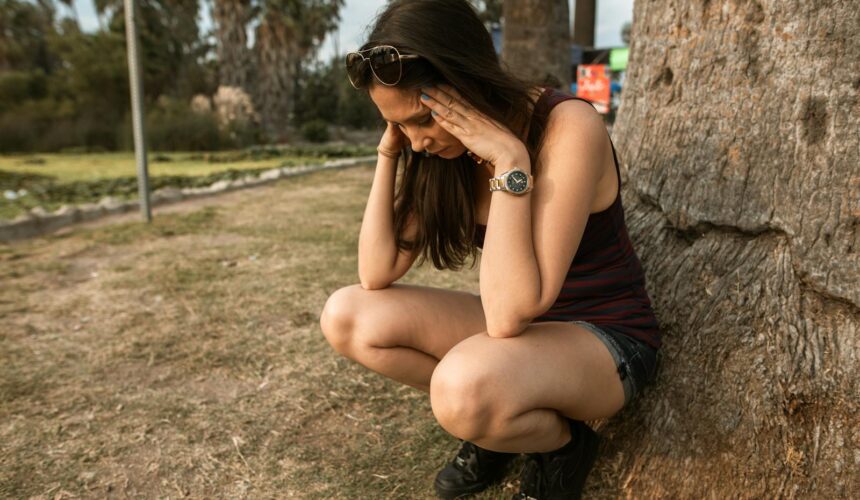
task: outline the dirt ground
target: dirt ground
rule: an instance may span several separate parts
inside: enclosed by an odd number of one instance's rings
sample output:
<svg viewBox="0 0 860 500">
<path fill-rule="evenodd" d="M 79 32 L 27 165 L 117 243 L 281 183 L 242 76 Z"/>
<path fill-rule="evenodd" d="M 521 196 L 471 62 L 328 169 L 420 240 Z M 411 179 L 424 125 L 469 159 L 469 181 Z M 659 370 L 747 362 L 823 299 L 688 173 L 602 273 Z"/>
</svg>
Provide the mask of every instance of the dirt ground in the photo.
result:
<svg viewBox="0 0 860 500">
<path fill-rule="evenodd" d="M 271 186 L 160 208 L 152 225 L 142 224 L 135 213 L 65 230 L 63 234 L 0 246 L 0 498 L 432 498 L 432 477 L 457 451 L 460 443 L 435 423 L 426 394 L 384 378 L 336 354 L 322 336 L 317 319 L 330 292 L 357 281 L 356 240 L 373 172 L 370 166 L 287 179 Z M 403 282 L 477 291 L 477 268 L 457 273 L 435 271 L 428 266 L 410 271 Z M 476 498 L 509 498 L 514 490 L 520 458 L 506 483 Z"/>
</svg>

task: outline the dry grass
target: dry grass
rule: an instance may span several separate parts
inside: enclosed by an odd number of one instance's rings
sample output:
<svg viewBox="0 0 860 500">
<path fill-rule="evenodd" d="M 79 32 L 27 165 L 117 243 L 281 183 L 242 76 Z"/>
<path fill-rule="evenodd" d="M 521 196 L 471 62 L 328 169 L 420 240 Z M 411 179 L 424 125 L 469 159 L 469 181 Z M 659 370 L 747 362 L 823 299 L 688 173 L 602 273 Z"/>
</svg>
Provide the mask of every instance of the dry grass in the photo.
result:
<svg viewBox="0 0 860 500">
<path fill-rule="evenodd" d="M 85 498 L 432 498 L 432 479 L 460 444 L 435 423 L 425 394 L 391 381 L 338 356 L 321 336 L 317 318 L 329 293 L 357 280 L 355 252 L 360 221 L 373 173 L 370 167 L 298 177 L 267 187 L 162 210 L 152 225 L 115 221 L 0 248 L 0 497 Z M 476 291 L 478 271 L 439 273 L 426 267 L 412 270 L 403 281 Z M 477 498 L 510 498 L 512 484 L 486 492 Z"/>
</svg>

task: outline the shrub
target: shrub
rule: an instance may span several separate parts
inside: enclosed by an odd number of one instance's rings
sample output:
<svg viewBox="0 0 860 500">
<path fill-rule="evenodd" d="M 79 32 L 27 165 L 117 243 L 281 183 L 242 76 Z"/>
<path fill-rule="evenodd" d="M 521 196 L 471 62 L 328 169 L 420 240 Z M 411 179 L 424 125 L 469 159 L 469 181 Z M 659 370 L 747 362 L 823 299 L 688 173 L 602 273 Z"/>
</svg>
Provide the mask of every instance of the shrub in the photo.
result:
<svg viewBox="0 0 860 500">
<path fill-rule="evenodd" d="M 10 71 L 0 74 L 0 113 L 14 108 L 17 104 L 26 100 L 43 98 L 46 93 L 46 80 L 45 75 L 41 71 L 33 72 Z"/>
<path fill-rule="evenodd" d="M 328 141 L 330 139 L 327 122 L 317 119 L 316 120 L 312 120 L 302 125 L 301 130 L 302 137 L 309 142 L 320 143 Z"/>
<path fill-rule="evenodd" d="M 0 152 L 5 153 L 22 152 L 29 151 L 32 147 L 36 139 L 36 135 L 35 124 L 25 118 L 16 117 L 11 114 L 0 115 Z"/>
<path fill-rule="evenodd" d="M 231 146 L 230 141 L 219 129 L 216 117 L 211 113 L 193 112 L 189 105 L 177 100 L 161 99 L 147 116 L 146 131 L 148 144 L 151 149 L 163 151 L 192 150 L 190 151 L 215 150 Z"/>
</svg>

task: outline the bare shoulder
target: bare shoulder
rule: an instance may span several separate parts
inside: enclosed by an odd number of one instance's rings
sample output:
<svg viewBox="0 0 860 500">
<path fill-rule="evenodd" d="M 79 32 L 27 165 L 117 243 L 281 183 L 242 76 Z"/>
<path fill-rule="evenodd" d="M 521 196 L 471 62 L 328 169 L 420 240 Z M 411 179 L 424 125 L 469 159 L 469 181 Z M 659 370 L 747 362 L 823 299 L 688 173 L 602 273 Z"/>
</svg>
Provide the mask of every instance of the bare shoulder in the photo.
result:
<svg viewBox="0 0 860 500">
<path fill-rule="evenodd" d="M 546 134 L 565 134 L 573 132 L 580 134 L 587 134 L 591 136 L 604 136 L 606 131 L 602 116 L 588 103 L 578 99 L 569 99 L 558 104 L 552 109 L 548 118 Z"/>
<path fill-rule="evenodd" d="M 544 175 L 562 178 L 571 185 L 576 184 L 590 186 L 589 213 L 599 212 L 609 207 L 617 196 L 618 186 L 609 135 L 602 117 L 588 102 L 572 99 L 560 103 L 554 107 L 549 116 L 542 149 L 540 154 Z"/>
</svg>

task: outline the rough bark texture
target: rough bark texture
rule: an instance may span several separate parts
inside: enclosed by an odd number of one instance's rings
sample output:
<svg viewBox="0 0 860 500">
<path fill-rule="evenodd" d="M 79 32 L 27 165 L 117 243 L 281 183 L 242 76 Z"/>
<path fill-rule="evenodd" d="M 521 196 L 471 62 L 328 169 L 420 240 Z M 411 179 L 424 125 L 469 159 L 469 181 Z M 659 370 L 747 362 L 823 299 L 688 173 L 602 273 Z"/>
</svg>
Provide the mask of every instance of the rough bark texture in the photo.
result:
<svg viewBox="0 0 860 500">
<path fill-rule="evenodd" d="M 257 28 L 256 33 L 255 51 L 257 58 L 258 78 L 257 85 L 256 102 L 260 115 L 262 125 L 268 137 L 276 141 L 284 140 L 292 109 L 295 78 L 294 70 L 296 58 L 299 57 L 295 41 L 295 31 L 290 19 L 276 13 L 266 16 Z"/>
<path fill-rule="evenodd" d="M 287 139 L 287 130 L 297 99 L 297 79 L 303 64 L 312 56 L 327 34 L 338 26 L 340 9 L 345 0 L 266 0 L 261 7 L 261 20 L 256 30 L 255 51 L 257 66 L 257 83 L 255 99 L 263 127 L 270 139 L 281 141 Z"/>
<path fill-rule="evenodd" d="M 237 87 L 242 89 L 247 93 L 251 94 L 253 90 L 249 88 L 251 67 L 246 30 L 250 15 L 250 0 L 214 0 L 213 5 L 213 17 L 215 21 L 215 34 L 218 42 L 216 47 L 218 60 L 219 85 L 229 87 Z"/>
<path fill-rule="evenodd" d="M 648 287 L 664 331 L 663 357 L 657 384 L 603 430 L 611 439 L 590 484 L 591 493 L 597 497 L 678 498 L 860 498 L 860 390 L 858 365 L 860 318 L 860 28 L 860 3 L 830 0 L 704 0 L 693 2 L 640 0 L 635 3 L 631 60 L 615 135 L 626 179 L 624 198 L 630 232 L 647 272 Z"/>
<path fill-rule="evenodd" d="M 567 0 L 505 0 L 503 6 L 504 27 L 503 36 L 503 59 L 510 71 L 524 79 L 535 80 L 565 89 L 569 87 L 571 76 L 570 53 L 570 22 L 569 9 Z"/>
</svg>

